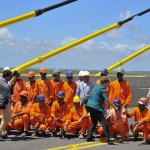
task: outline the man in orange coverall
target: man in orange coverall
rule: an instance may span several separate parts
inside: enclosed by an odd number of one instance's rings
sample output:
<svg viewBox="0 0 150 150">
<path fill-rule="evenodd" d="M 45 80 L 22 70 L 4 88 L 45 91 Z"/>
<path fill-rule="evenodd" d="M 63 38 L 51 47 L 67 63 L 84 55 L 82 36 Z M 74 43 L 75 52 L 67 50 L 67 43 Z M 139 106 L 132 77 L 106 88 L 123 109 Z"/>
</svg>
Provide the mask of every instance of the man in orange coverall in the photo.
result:
<svg viewBox="0 0 150 150">
<path fill-rule="evenodd" d="M 45 99 L 45 102 L 49 104 L 50 106 L 52 105 L 53 97 L 54 93 L 53 95 L 53 91 L 51 83 L 49 79 L 48 80 L 46 76 L 47 74 L 47 69 L 45 68 L 40 68 L 39 73 L 40 71 L 41 78 L 37 79 L 35 84 L 34 95 L 36 96 L 40 94 L 44 95 Z"/>
<path fill-rule="evenodd" d="M 136 117 L 134 119 L 134 123 L 131 124 L 130 128 L 133 133 L 134 137 L 134 140 L 137 140 L 138 136 L 138 132 L 142 131 L 144 135 L 144 139 L 145 141 L 141 144 L 150 144 L 149 133 L 150 135 L 150 110 L 146 108 L 146 106 L 148 103 L 148 98 L 144 97 L 143 97 L 138 100 L 138 107 L 133 108 L 130 112 L 126 114 L 128 118 L 132 117 Z"/>
<path fill-rule="evenodd" d="M 50 124 L 53 122 L 49 123 L 48 120 L 51 121 L 49 118 L 50 118 L 50 112 L 51 114 L 50 110 L 51 111 L 49 106 L 47 106 L 49 105 L 45 103 L 45 97 L 41 94 L 37 96 L 37 102 L 39 103 L 34 103 L 32 106 L 30 113 L 30 121 L 34 129 L 34 133 L 33 136 L 40 136 L 39 131 L 41 131 L 41 135 L 44 136 L 45 134 L 45 132 L 48 127 L 48 123 Z"/>
<path fill-rule="evenodd" d="M 30 102 L 35 103 L 36 101 L 36 97 L 34 96 L 35 82 L 36 82 L 35 79 L 35 75 L 34 71 L 29 71 L 27 75 L 28 76 L 28 80 L 30 81 L 26 82 L 26 89 L 28 93 L 28 99 Z"/>
<path fill-rule="evenodd" d="M 13 109 L 12 113 L 12 117 L 11 121 L 7 124 L 7 129 L 14 129 L 19 131 L 23 130 L 21 129 L 24 128 L 24 133 L 21 134 L 21 136 L 29 135 L 28 131 L 30 123 L 29 124 L 30 118 L 30 116 L 29 116 L 32 105 L 32 103 L 28 101 L 28 95 L 27 91 L 22 91 L 20 94 L 20 101 L 16 103 L 15 107 Z"/>
<path fill-rule="evenodd" d="M 71 71 L 67 71 L 66 74 L 66 78 L 67 80 L 64 84 L 62 88 L 62 91 L 66 92 L 65 93 L 65 102 L 67 102 L 69 106 L 69 107 L 73 107 L 74 105 L 73 101 L 73 97 L 74 97 L 76 93 L 77 85 L 73 80 L 73 72 Z"/>
<path fill-rule="evenodd" d="M 52 77 L 54 77 L 54 79 L 50 80 L 52 87 L 52 88 L 54 92 L 54 97 L 53 101 L 57 101 L 58 99 L 57 100 L 57 95 L 59 91 L 62 91 L 62 87 L 64 83 L 64 81 L 60 79 L 60 70 L 57 69 L 53 71 Z"/>
<path fill-rule="evenodd" d="M 128 140 L 126 139 L 126 135 L 128 132 L 129 131 L 127 118 L 125 112 L 126 114 L 126 109 L 124 108 L 122 108 L 121 101 L 119 99 L 115 99 L 114 102 L 114 104 L 117 108 L 118 106 L 118 111 L 116 114 L 116 110 L 115 112 L 114 108 L 112 108 L 110 109 L 106 118 L 107 119 L 109 131 L 111 136 L 114 137 L 115 137 L 116 132 L 117 133 L 121 135 L 121 139 L 118 141 L 121 143 L 123 143 L 124 140 Z"/>
<path fill-rule="evenodd" d="M 64 127 L 64 131 L 67 132 L 69 132 L 75 134 L 77 137 L 78 135 L 78 131 L 81 130 L 81 133 L 79 137 L 80 139 L 84 138 L 84 134 L 85 134 L 88 123 L 88 115 L 86 110 L 84 106 L 80 106 L 80 98 L 79 96 L 75 96 L 73 99 L 74 105 L 74 107 L 72 107 L 66 121 L 66 123 Z"/>
<path fill-rule="evenodd" d="M 65 135 L 63 129 L 65 123 L 70 111 L 70 107 L 68 105 L 64 100 L 65 94 L 63 91 L 59 91 L 57 96 L 58 98 L 58 100 L 54 102 L 53 103 L 51 109 L 51 116 L 53 120 L 55 128 L 56 131 L 56 128 L 60 128 L 61 129 L 61 133 L 60 138 L 65 138 Z"/>
<path fill-rule="evenodd" d="M 13 101 L 12 106 L 14 107 L 17 102 L 20 101 L 20 93 L 24 90 L 26 90 L 26 87 L 25 82 L 20 76 L 19 70 L 18 73 L 16 75 L 17 78 L 15 84 L 14 83 L 13 88 L 12 101 Z"/>
<path fill-rule="evenodd" d="M 112 102 L 116 99 L 120 99 L 121 101 L 122 106 L 126 108 L 130 105 L 132 96 L 131 93 L 130 85 L 128 81 L 127 83 L 127 81 L 123 79 L 124 73 L 124 69 L 119 69 L 117 72 L 117 80 L 113 81 L 111 84 L 109 96 L 109 98 Z"/>
</svg>

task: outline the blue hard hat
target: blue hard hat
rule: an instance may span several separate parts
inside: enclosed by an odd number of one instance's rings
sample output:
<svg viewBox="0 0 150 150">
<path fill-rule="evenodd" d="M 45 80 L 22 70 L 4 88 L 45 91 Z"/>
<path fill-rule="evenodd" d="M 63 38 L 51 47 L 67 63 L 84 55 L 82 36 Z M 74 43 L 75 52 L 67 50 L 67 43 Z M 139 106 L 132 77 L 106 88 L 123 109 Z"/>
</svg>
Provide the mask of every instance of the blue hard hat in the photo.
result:
<svg viewBox="0 0 150 150">
<path fill-rule="evenodd" d="M 108 70 L 109 69 L 104 68 L 100 71 L 102 72 L 100 73 L 107 74 L 109 73 Z"/>
<path fill-rule="evenodd" d="M 63 91 L 59 91 L 57 96 L 60 98 L 64 98 L 65 97 L 65 93 Z"/>
<path fill-rule="evenodd" d="M 45 100 L 45 99 L 44 95 L 40 94 L 41 95 L 38 95 L 36 99 L 38 100 L 36 101 L 41 101 Z"/>
<path fill-rule="evenodd" d="M 114 104 L 121 105 L 121 103 L 120 99 L 115 99 L 114 102 Z"/>
<path fill-rule="evenodd" d="M 66 73 L 66 77 L 73 77 L 73 72 L 71 71 L 67 71 Z"/>
</svg>

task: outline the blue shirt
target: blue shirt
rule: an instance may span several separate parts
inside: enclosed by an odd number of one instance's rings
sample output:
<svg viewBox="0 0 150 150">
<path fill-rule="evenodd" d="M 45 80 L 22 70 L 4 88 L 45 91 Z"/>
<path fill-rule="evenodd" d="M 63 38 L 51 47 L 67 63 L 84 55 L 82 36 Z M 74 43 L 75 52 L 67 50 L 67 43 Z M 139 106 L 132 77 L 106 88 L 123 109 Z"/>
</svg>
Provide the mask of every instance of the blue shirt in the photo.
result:
<svg viewBox="0 0 150 150">
<path fill-rule="evenodd" d="M 80 97 L 81 100 L 80 105 L 84 105 L 85 103 L 88 99 L 93 88 L 94 88 L 94 84 L 92 82 L 88 82 L 85 86 L 84 83 L 85 82 L 80 82 L 77 87 L 76 94 L 76 95 Z"/>
<path fill-rule="evenodd" d="M 100 85 L 94 87 L 92 91 L 88 100 L 87 105 L 88 106 L 95 109 L 99 111 L 103 111 L 103 108 L 102 108 L 105 100 L 106 102 L 109 101 L 107 94 L 106 89 L 102 84 L 98 84 Z"/>
</svg>

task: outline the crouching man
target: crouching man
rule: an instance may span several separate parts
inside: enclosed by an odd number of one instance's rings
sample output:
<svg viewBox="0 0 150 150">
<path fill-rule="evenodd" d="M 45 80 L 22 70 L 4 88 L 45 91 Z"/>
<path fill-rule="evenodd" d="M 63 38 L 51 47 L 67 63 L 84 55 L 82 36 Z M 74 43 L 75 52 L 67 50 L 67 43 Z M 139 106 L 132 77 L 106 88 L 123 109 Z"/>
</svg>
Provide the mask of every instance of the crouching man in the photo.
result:
<svg viewBox="0 0 150 150">
<path fill-rule="evenodd" d="M 48 104 L 45 103 L 45 97 L 41 94 L 37 96 L 37 102 L 39 103 L 34 103 L 31 110 L 30 114 L 31 118 L 30 116 L 30 121 L 34 129 L 34 134 L 31 136 L 39 136 L 39 134 L 40 136 L 39 131 L 41 131 L 41 133 L 44 137 L 46 129 L 48 128 L 48 124 L 47 123 L 50 116 L 50 106 L 49 108 Z"/>
<path fill-rule="evenodd" d="M 88 115 L 86 110 L 84 106 L 80 106 L 80 98 L 79 96 L 75 96 L 73 99 L 74 105 L 75 106 L 71 108 L 69 115 L 67 118 L 66 123 L 64 127 L 64 131 L 67 132 L 73 133 L 73 134 L 77 136 L 78 135 L 78 131 L 81 130 L 81 136 L 80 134 L 79 138 L 84 138 L 84 134 L 85 134 L 88 123 Z"/>
<path fill-rule="evenodd" d="M 30 112 L 32 105 L 32 103 L 28 101 L 28 95 L 27 91 L 22 91 L 20 94 L 20 101 L 16 103 L 13 109 L 12 114 L 12 118 L 10 122 L 8 123 L 7 128 L 7 129 L 11 129 L 9 130 L 13 129 L 17 130 L 21 132 L 22 129 L 22 127 L 24 132 L 20 135 L 23 136 L 29 135 L 28 131 L 30 123 Z"/>
</svg>

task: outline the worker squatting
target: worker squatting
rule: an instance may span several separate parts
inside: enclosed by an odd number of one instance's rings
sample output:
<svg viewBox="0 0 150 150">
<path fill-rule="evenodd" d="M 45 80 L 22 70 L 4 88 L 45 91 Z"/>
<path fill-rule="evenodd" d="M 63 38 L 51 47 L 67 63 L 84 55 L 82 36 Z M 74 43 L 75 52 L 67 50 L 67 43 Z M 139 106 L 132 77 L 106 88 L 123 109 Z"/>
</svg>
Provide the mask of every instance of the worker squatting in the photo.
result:
<svg viewBox="0 0 150 150">
<path fill-rule="evenodd" d="M 11 92 L 11 119 L 2 128 L 3 116 L 3 111 L 2 109 L 0 132 L 1 138 L 0 140 L 4 140 L 11 130 L 17 130 L 22 136 L 44 136 L 48 130 L 52 133 L 52 136 L 59 136 L 64 139 L 67 133 L 72 133 L 76 137 L 83 139 L 87 133 L 87 141 L 93 141 L 93 132 L 100 134 L 101 138 L 105 137 L 108 144 L 113 144 L 112 139 L 116 139 L 119 133 L 121 137 L 119 141 L 120 143 L 129 140 L 129 130 L 131 130 L 133 134 L 134 140 L 138 139 L 139 132 L 143 133 L 144 144 L 150 144 L 150 110 L 146 107 L 148 104 L 148 97 L 141 97 L 137 102 L 137 107 L 133 108 L 130 113 L 127 110 L 131 102 L 132 96 L 129 82 L 123 79 L 124 73 L 124 69 L 119 69 L 117 72 L 117 79 L 111 82 L 107 76 L 109 71 L 105 68 L 101 70 L 101 78 L 95 84 L 90 81 L 90 75 L 88 71 L 79 71 L 79 80 L 75 82 L 73 80 L 73 71 L 66 71 L 66 81 L 60 80 L 60 70 L 53 70 L 53 79 L 51 80 L 47 79 L 47 68 L 40 68 L 39 72 L 41 77 L 35 81 L 35 73 L 32 71 L 28 72 L 28 82 L 23 81 L 18 71 L 16 75 L 16 80 L 12 83 Z M 11 71 L 7 66 L 3 72 L 3 77 Z M 129 127 L 128 120 L 128 119 L 134 116 L 134 121 Z M 27 131 L 32 127 L 34 132 L 32 135 Z"/>
</svg>

